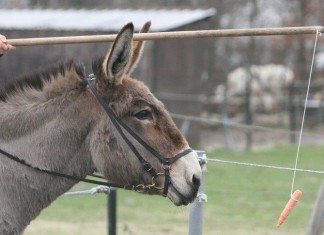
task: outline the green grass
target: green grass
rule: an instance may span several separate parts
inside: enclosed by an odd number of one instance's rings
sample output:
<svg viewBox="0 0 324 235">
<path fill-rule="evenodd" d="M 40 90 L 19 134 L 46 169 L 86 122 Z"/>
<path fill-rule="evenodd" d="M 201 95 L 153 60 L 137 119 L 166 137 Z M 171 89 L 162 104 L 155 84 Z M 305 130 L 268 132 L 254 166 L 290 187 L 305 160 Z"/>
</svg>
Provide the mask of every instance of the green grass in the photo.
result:
<svg viewBox="0 0 324 235">
<path fill-rule="evenodd" d="M 280 170 L 250 167 L 209 162 L 206 177 L 206 192 L 208 196 L 208 201 L 205 205 L 204 214 L 204 234 L 234 234 L 238 235 L 251 234 L 304 234 L 308 223 L 318 190 L 323 179 L 322 175 L 310 173 L 296 173 L 295 189 L 299 188 L 303 191 L 303 195 L 299 203 L 281 229 L 276 228 L 277 219 L 290 196 L 290 189 L 292 181 L 293 172 Z M 188 207 L 175 207 L 167 199 L 156 196 L 144 196 L 136 193 L 118 190 L 118 234 L 187 234 L 189 211 Z M 61 197 L 42 213 L 31 225 L 26 231 L 26 235 L 43 234 L 106 234 L 106 195 L 96 196 Z M 222 149 L 215 150 L 207 154 L 208 158 L 213 158 L 288 167 L 294 168 L 297 146 L 289 146 L 268 150 L 238 154 Z M 302 146 L 300 153 L 298 168 L 324 170 L 324 161 L 323 157 L 324 147 L 313 146 L 307 147 Z"/>
</svg>

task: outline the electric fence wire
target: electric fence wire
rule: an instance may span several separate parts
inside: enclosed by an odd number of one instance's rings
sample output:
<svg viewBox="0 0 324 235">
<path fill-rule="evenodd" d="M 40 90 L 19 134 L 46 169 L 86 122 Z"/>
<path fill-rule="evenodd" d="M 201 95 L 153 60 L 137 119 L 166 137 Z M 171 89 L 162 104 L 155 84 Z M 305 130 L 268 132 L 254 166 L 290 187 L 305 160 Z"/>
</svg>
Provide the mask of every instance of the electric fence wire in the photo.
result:
<svg viewBox="0 0 324 235">
<path fill-rule="evenodd" d="M 294 168 L 285 167 L 269 165 L 252 163 L 226 160 L 211 158 L 207 158 L 207 162 L 214 162 L 226 164 L 231 164 L 244 166 L 253 167 L 265 168 L 272 169 L 289 171 L 293 171 L 296 169 Z M 324 174 L 324 171 L 307 169 L 302 169 L 296 168 L 297 173 L 298 172 L 302 172 L 320 174 Z"/>
<path fill-rule="evenodd" d="M 257 125 L 248 125 L 240 123 L 228 121 L 224 121 L 217 119 L 213 118 L 209 118 L 199 117 L 194 116 L 171 113 L 172 118 L 187 120 L 194 121 L 207 124 L 214 123 L 219 124 L 226 125 L 238 128 L 249 128 L 255 130 L 265 131 L 269 132 L 286 134 L 290 134 L 295 133 L 293 134 L 298 134 L 301 132 L 297 131 L 292 131 L 285 129 L 276 128 L 263 126 Z M 303 132 L 303 135 L 306 136 L 317 138 L 324 138 L 324 135 Z"/>
</svg>

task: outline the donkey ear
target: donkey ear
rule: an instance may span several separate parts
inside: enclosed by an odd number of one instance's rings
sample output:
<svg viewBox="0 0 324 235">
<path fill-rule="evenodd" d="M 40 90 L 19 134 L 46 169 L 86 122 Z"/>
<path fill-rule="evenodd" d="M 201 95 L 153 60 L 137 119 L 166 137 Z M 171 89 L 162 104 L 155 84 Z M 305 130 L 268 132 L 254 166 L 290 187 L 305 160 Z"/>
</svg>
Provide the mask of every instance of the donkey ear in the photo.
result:
<svg viewBox="0 0 324 235">
<path fill-rule="evenodd" d="M 132 43 L 134 27 L 132 23 L 129 23 L 122 28 L 118 34 L 109 53 L 107 55 L 103 63 L 103 69 L 107 79 L 109 83 L 117 85 L 122 83 L 123 76 L 129 69 L 130 62 L 132 57 Z"/>
<path fill-rule="evenodd" d="M 141 56 L 144 46 L 144 40 L 140 41 L 137 41 L 133 42 L 133 53 L 130 64 L 129 69 L 128 68 L 127 74 L 131 74 L 131 73 L 136 66 Z M 143 26 L 140 31 L 140 33 L 147 33 L 149 30 L 151 25 L 151 21 L 147 21 Z"/>
</svg>

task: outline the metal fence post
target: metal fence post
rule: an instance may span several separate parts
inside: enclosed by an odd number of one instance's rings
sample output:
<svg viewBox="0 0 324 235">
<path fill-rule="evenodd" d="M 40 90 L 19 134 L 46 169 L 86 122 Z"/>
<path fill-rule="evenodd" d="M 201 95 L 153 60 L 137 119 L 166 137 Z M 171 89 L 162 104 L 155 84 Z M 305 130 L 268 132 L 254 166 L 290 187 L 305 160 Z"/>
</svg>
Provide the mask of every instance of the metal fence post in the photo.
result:
<svg viewBox="0 0 324 235">
<path fill-rule="evenodd" d="M 323 201 L 324 195 L 324 181 L 321 185 L 313 210 L 310 221 L 309 222 L 308 227 L 306 231 L 306 235 L 322 235 L 324 231 L 324 222 L 323 224 L 324 218 L 324 213 L 323 215 L 324 207 L 324 199 Z"/>
<path fill-rule="evenodd" d="M 117 206 L 117 189 L 115 188 L 111 188 L 111 190 L 107 197 L 108 201 L 108 235 L 116 235 L 116 221 L 117 214 L 116 210 Z"/>
<path fill-rule="evenodd" d="M 198 155 L 198 159 L 202 169 L 202 175 L 201 184 L 198 193 L 197 197 L 193 203 L 189 206 L 190 210 L 189 221 L 189 235 L 202 235 L 203 225 L 203 204 L 208 201 L 207 200 L 207 195 L 203 192 L 205 192 L 205 177 L 207 158 L 205 152 L 206 151 L 196 151 Z"/>
</svg>

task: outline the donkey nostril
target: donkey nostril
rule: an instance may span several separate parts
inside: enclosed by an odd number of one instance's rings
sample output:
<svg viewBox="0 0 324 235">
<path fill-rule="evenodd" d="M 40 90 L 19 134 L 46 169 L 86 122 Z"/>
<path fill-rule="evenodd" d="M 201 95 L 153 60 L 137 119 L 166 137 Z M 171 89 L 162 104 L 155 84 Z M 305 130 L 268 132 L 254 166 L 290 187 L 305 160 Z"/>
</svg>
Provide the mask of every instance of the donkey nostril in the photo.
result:
<svg viewBox="0 0 324 235">
<path fill-rule="evenodd" d="M 194 174 L 192 178 L 192 182 L 194 187 L 198 189 L 200 185 L 200 177 Z"/>
</svg>

